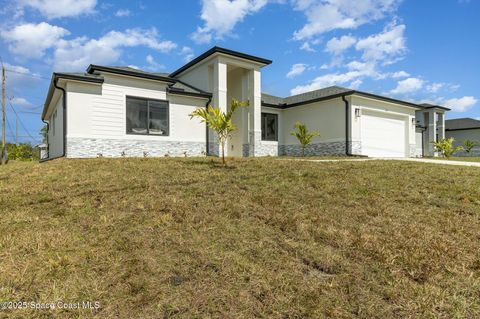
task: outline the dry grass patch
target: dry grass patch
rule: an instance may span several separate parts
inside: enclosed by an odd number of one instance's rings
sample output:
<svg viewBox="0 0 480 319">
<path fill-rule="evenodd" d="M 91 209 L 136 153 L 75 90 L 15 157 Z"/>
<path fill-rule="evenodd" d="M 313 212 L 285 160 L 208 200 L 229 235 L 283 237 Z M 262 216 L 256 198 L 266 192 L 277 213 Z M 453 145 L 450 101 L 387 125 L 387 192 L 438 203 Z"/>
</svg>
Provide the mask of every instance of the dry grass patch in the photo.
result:
<svg viewBox="0 0 480 319">
<path fill-rule="evenodd" d="M 57 160 L 42 164 L 18 163 L 0 168 L 0 301 L 75 302 L 88 300 L 101 302 L 99 310 L 0 310 L 0 315 L 48 318 L 247 318 L 258 317 L 281 318 L 472 318 L 480 316 L 480 169 L 465 167 L 446 167 L 421 163 L 386 161 L 322 163 L 253 159 L 233 160 L 226 169 L 216 164 L 216 159 L 119 159 Z"/>
</svg>

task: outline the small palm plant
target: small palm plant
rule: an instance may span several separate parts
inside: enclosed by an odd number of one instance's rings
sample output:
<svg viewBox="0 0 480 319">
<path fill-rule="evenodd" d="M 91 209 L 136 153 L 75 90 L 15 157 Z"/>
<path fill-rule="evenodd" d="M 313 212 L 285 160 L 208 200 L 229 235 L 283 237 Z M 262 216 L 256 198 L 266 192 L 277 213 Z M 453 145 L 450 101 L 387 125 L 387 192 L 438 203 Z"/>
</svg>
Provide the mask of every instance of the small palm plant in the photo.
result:
<svg viewBox="0 0 480 319">
<path fill-rule="evenodd" d="M 190 118 L 196 117 L 200 118 L 202 123 L 204 123 L 216 133 L 221 147 L 221 152 L 222 162 L 224 166 L 226 164 L 225 159 L 225 146 L 226 142 L 236 128 L 233 122 L 232 118 L 235 111 L 240 107 L 249 106 L 248 102 L 241 102 L 233 98 L 228 113 L 222 112 L 219 108 L 215 108 L 210 105 L 205 109 L 201 108 L 197 109 L 190 114 Z"/>
<path fill-rule="evenodd" d="M 474 141 L 468 139 L 463 141 L 463 147 L 466 153 L 470 153 L 475 146 L 477 146 L 478 143 Z"/>
<path fill-rule="evenodd" d="M 303 124 L 299 122 L 298 121 L 295 125 L 295 130 L 290 133 L 293 136 L 297 138 L 301 145 L 302 153 L 302 157 L 306 156 L 305 155 L 305 149 L 307 145 L 311 144 L 312 141 L 314 137 L 320 136 L 320 133 L 316 131 L 309 132 L 305 124 Z"/>
<path fill-rule="evenodd" d="M 464 148 L 461 146 L 453 147 L 454 138 L 450 138 L 446 139 L 444 138 L 439 141 L 435 142 L 431 142 L 434 146 L 435 151 L 440 152 L 444 157 L 448 158 L 450 157 L 457 152 L 462 150 Z"/>
</svg>

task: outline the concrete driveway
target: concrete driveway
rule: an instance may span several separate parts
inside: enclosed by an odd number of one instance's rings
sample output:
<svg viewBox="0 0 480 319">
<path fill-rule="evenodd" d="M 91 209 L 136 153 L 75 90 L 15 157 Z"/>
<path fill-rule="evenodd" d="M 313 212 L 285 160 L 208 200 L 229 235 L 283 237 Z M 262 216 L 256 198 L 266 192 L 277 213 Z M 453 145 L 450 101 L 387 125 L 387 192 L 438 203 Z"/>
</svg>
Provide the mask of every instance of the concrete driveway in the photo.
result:
<svg viewBox="0 0 480 319">
<path fill-rule="evenodd" d="M 450 165 L 459 166 L 463 166 L 480 167 L 480 162 L 469 162 L 459 161 L 434 159 L 418 158 L 346 158 L 344 159 L 321 159 L 317 160 L 311 159 L 305 159 L 303 161 L 320 162 L 341 162 L 350 161 L 354 162 L 383 160 L 383 161 L 388 160 L 407 161 L 424 163 L 435 164 Z"/>
</svg>

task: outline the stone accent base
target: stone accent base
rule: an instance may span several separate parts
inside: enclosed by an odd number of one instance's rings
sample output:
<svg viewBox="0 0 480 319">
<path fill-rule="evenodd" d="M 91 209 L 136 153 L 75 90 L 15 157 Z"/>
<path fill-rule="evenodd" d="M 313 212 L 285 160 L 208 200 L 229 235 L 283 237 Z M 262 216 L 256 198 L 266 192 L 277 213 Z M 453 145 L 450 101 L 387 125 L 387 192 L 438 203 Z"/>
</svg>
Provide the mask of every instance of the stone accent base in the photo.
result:
<svg viewBox="0 0 480 319">
<path fill-rule="evenodd" d="M 346 156 L 346 142 L 326 142 L 322 143 L 311 144 L 305 147 L 305 156 Z M 279 155 L 296 156 L 301 156 L 302 154 L 301 145 L 279 145 Z M 357 153 L 352 154 L 361 154 L 361 147 L 360 142 L 355 142 L 350 144 L 350 149 L 354 148 Z"/>
<path fill-rule="evenodd" d="M 409 157 L 418 157 L 416 144 L 410 144 L 409 147 Z"/>
<path fill-rule="evenodd" d="M 90 138 L 67 138 L 67 158 L 90 158 L 103 156 L 104 157 L 152 157 L 175 156 L 205 156 L 205 142 L 162 141 L 132 140 L 112 139 Z"/>
<path fill-rule="evenodd" d="M 469 154 L 467 152 L 463 150 L 458 152 L 453 155 L 455 157 L 480 157 L 480 149 L 476 148 L 472 149 Z"/>
</svg>

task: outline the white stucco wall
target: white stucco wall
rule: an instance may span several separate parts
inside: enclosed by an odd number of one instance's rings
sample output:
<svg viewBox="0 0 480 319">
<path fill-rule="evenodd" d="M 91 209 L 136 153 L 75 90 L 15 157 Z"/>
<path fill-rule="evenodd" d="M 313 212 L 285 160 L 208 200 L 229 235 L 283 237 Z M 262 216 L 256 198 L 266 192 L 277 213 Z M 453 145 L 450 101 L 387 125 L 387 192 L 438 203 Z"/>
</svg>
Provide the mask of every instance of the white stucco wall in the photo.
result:
<svg viewBox="0 0 480 319">
<path fill-rule="evenodd" d="M 345 142 L 345 103 L 339 98 L 337 99 L 312 103 L 295 107 L 284 109 L 281 124 L 281 143 L 287 145 L 298 145 L 298 140 L 289 134 L 294 128 L 295 122 L 305 123 L 309 131 L 318 131 L 321 136 L 314 139 L 312 143 L 339 142 Z"/>
<path fill-rule="evenodd" d="M 49 123 L 48 141 L 49 149 L 49 158 L 55 158 L 63 155 L 63 101 L 61 93 L 56 93 L 52 99 L 51 105 L 53 106 L 46 115 L 47 115 L 46 119 Z"/>
<path fill-rule="evenodd" d="M 161 147 L 162 143 L 171 148 L 173 153 L 183 152 L 180 148 L 187 152 L 199 155 L 204 151 L 199 148 L 205 148 L 206 136 L 205 124 L 196 119 L 190 119 L 189 114 L 199 107 L 205 107 L 206 99 L 169 94 L 166 93 L 166 84 L 148 80 L 107 74 L 103 74 L 105 81 L 102 85 L 83 82 L 68 81 L 67 89 L 67 157 L 76 157 L 81 148 L 78 144 L 85 140 L 89 143 L 84 147 L 95 148 L 95 143 L 99 145 L 98 150 L 89 154 L 93 156 L 99 153 L 110 156 L 120 156 L 122 149 L 128 149 L 127 156 L 140 156 L 142 152 L 152 153 L 156 152 L 171 153 Z M 126 96 L 146 98 L 169 101 L 169 136 L 142 135 L 126 134 Z M 176 142 L 181 142 L 178 151 L 174 146 Z M 118 144 L 118 151 L 108 145 Z M 195 152 L 189 149 L 194 144 Z M 86 152 L 79 157 L 87 157 Z M 133 145 L 139 145 L 137 150 Z M 152 143 L 150 148 L 148 143 Z"/>
</svg>

